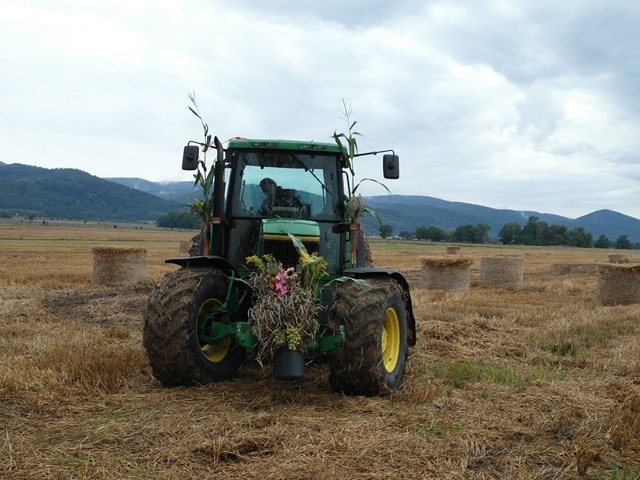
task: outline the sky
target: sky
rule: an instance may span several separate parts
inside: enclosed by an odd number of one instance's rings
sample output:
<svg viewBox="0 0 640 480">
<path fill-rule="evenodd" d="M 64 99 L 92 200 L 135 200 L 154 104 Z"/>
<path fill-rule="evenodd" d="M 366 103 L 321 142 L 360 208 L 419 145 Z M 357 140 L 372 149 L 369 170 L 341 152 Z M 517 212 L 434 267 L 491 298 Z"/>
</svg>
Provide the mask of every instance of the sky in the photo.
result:
<svg viewBox="0 0 640 480">
<path fill-rule="evenodd" d="M 222 140 L 237 137 L 330 141 L 333 133 L 347 130 L 342 101 L 350 107 L 359 132 L 359 152 L 393 149 L 400 158 L 400 180 L 383 181 L 394 195 L 422 195 L 498 208 L 553 213 L 573 218 L 606 208 L 640 219 L 640 28 L 640 2 L 625 0 L 500 0 L 292 1 L 253 2 L 246 0 L 1 0 L 0 11 L 0 161 L 50 168 L 76 168 L 100 177 L 138 177 L 153 181 L 193 180 L 192 173 L 180 170 L 182 149 L 188 140 L 202 140 L 202 126 L 188 110 L 190 92 L 195 92 L 199 108 L 212 133 Z M 356 177 L 383 180 L 380 155 L 356 159 Z M 385 195 L 384 189 L 372 181 L 362 184 L 363 195 Z"/>
</svg>

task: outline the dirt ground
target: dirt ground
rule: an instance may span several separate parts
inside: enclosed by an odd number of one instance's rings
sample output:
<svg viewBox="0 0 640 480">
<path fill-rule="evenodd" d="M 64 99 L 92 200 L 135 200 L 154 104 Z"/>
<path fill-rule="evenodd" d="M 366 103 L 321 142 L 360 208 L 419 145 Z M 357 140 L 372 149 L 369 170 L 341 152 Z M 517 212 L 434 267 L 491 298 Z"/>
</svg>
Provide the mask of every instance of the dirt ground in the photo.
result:
<svg viewBox="0 0 640 480">
<path fill-rule="evenodd" d="M 0 477 L 13 479 L 214 478 L 320 479 L 334 477 L 372 479 L 392 478 L 477 479 L 639 479 L 640 471 L 640 305 L 601 306 L 597 301 L 598 263 L 607 262 L 607 251 L 589 249 L 462 246 L 460 254 L 472 259 L 469 291 L 431 291 L 424 289 L 420 258 L 444 255 L 445 246 L 413 242 L 374 241 L 372 245 L 374 264 L 397 268 L 410 280 L 419 341 L 410 352 L 403 387 L 384 397 L 350 397 L 329 391 L 327 362 L 307 364 L 305 380 L 290 382 L 273 380 L 271 370 L 250 362 L 242 367 L 236 380 L 191 388 L 165 388 L 152 378 L 142 343 L 142 319 L 148 297 L 155 283 L 175 268 L 162 260 L 179 254 L 179 242 L 188 238 L 188 232 L 109 229 L 109 238 L 97 229 L 43 229 L 0 227 Z M 91 283 L 91 247 L 99 244 L 148 248 L 149 282 L 120 287 L 96 286 Z M 480 283 L 480 261 L 483 256 L 520 254 L 524 260 L 523 285 L 491 286 Z M 640 261 L 640 253 L 628 251 L 629 260 Z"/>
</svg>

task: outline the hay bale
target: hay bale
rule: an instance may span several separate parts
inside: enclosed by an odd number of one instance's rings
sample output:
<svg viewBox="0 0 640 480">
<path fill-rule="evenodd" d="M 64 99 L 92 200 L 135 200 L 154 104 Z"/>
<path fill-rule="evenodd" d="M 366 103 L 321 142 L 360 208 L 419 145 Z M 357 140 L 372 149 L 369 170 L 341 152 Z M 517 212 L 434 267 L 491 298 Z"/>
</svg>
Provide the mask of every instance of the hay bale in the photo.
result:
<svg viewBox="0 0 640 480">
<path fill-rule="evenodd" d="M 460 257 L 454 258 L 422 258 L 422 276 L 424 289 L 443 290 L 466 291 L 470 289 L 470 267 L 473 262 L 470 258 Z"/>
<path fill-rule="evenodd" d="M 481 283 L 494 285 L 519 285 L 523 283 L 523 257 L 519 256 L 505 256 L 501 257 L 484 257 L 481 259 L 480 280 Z"/>
<path fill-rule="evenodd" d="M 146 264 L 147 250 L 142 248 L 125 248 L 103 247 L 93 247 L 93 283 L 97 285 L 128 285 L 147 281 L 147 268 Z"/>
<path fill-rule="evenodd" d="M 455 255 L 459 254 L 460 250 L 461 247 L 457 246 L 446 246 L 446 253 L 451 255 Z"/>
<path fill-rule="evenodd" d="M 626 305 L 640 303 L 640 264 L 623 265 L 621 264 L 601 264 L 599 267 L 598 290 L 597 292 L 598 302 L 603 305 Z"/>
<path fill-rule="evenodd" d="M 620 254 L 610 254 L 612 255 L 608 255 L 609 261 L 609 263 L 618 264 L 624 264 L 629 263 L 628 257 L 626 255 Z"/>
<path fill-rule="evenodd" d="M 180 254 L 181 254 L 185 256 L 189 256 L 190 251 L 192 243 L 192 241 L 184 240 L 185 241 L 180 241 Z"/>
</svg>

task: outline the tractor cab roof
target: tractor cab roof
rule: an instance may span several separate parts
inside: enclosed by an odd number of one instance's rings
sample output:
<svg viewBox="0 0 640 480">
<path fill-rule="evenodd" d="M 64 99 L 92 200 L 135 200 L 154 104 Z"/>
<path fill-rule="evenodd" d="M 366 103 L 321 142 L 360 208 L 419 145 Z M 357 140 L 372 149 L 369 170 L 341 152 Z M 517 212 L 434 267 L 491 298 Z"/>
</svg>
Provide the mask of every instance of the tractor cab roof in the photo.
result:
<svg viewBox="0 0 640 480">
<path fill-rule="evenodd" d="M 337 144 L 311 141 L 284 140 L 250 139 L 235 137 L 228 141 L 228 149 L 268 149 L 307 152 L 342 153 Z"/>
</svg>

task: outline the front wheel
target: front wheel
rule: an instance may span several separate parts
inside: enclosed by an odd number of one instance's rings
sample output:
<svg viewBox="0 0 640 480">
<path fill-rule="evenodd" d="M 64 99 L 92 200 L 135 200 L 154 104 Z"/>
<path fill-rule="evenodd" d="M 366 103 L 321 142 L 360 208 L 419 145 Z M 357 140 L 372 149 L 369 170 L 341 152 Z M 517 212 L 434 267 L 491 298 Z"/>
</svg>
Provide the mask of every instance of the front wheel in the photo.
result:
<svg viewBox="0 0 640 480">
<path fill-rule="evenodd" d="M 407 337 L 406 310 L 400 288 L 394 280 L 370 280 L 371 288 L 352 282 L 345 282 L 336 289 L 331 321 L 334 330 L 340 325 L 344 326 L 346 338 L 345 344 L 334 352 L 330 360 L 330 383 L 332 388 L 347 394 L 364 395 L 378 395 L 391 391 L 400 385 L 405 368 L 407 352 Z"/>
<path fill-rule="evenodd" d="M 207 332 L 211 327 L 211 321 L 231 323 L 231 315 L 227 313 L 211 315 L 209 311 L 224 304 L 227 297 L 229 286 L 228 277 L 218 270 L 199 268 L 184 268 L 166 276 L 156 287 L 150 296 L 144 318 L 143 343 L 146 349 L 154 376 L 164 384 L 169 386 L 203 384 L 233 377 L 245 357 L 245 349 L 236 343 L 234 339 L 226 338 L 216 342 L 207 342 L 201 339 L 198 332 Z M 232 295 L 237 295 L 237 291 L 232 291 Z"/>
</svg>

